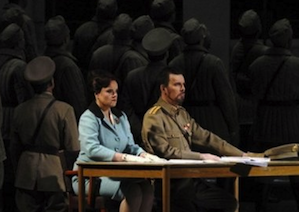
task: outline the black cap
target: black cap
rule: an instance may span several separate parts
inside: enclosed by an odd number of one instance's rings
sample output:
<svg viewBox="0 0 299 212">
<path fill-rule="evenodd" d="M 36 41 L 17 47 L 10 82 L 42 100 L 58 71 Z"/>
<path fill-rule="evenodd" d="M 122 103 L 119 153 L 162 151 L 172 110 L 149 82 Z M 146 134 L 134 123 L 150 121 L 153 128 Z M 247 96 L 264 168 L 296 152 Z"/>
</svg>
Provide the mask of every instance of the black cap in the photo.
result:
<svg viewBox="0 0 299 212">
<path fill-rule="evenodd" d="M 42 84 L 50 81 L 52 78 L 55 71 L 55 67 L 56 67 L 54 62 L 50 57 L 44 56 L 38 56 L 29 62 L 26 67 L 24 74 L 25 79 L 31 83 L 34 84 Z"/>
<path fill-rule="evenodd" d="M 283 18 L 285 19 L 281 19 L 274 23 L 272 27 L 270 28 L 269 33 L 270 40 L 271 40 L 274 46 L 281 47 L 286 47 L 288 46 L 291 39 L 292 39 L 293 33 L 292 27 L 289 21 L 290 20 Z"/>
<path fill-rule="evenodd" d="M 59 15 L 49 19 L 45 26 L 45 37 L 48 45 L 61 45 L 69 35 L 70 31 L 68 27 L 65 22 L 65 19 L 61 16 Z"/>
<path fill-rule="evenodd" d="M 182 36 L 186 44 L 192 45 L 193 44 L 197 44 L 205 38 L 207 34 L 207 29 L 205 25 L 204 24 L 200 24 L 197 19 L 193 18 L 191 18 L 185 22 L 181 31 Z"/>
<path fill-rule="evenodd" d="M 115 20 L 113 24 L 113 34 L 116 39 L 130 39 L 131 36 L 130 36 L 132 25 L 132 19 L 128 14 L 124 13 L 123 13 L 119 15 L 118 15 Z"/>
<path fill-rule="evenodd" d="M 239 27 L 241 32 L 245 35 L 255 35 L 256 33 L 260 33 L 262 29 L 260 18 L 258 14 L 253 10 L 246 10 L 241 16 L 239 20 Z"/>
<path fill-rule="evenodd" d="M 0 45 L 6 47 L 14 47 L 18 45 L 20 41 L 24 40 L 24 35 L 23 31 L 17 24 L 13 23 L 9 25 L 3 30 L 3 31 L 0 35 Z"/>
<path fill-rule="evenodd" d="M 118 8 L 118 5 L 116 0 L 99 0 L 97 4 L 97 16 L 102 18 L 109 19 L 114 18 L 116 16 Z"/>
<path fill-rule="evenodd" d="M 133 21 L 132 30 L 132 38 L 136 40 L 142 40 L 142 39 L 145 35 L 147 33 L 151 30 L 154 29 L 154 24 L 150 17 L 147 15 L 142 15 Z"/>
<path fill-rule="evenodd" d="M 144 37 L 142 41 L 142 45 L 145 50 L 146 50 L 148 54 L 154 56 L 158 56 L 163 54 L 167 52 L 172 43 L 174 38 L 170 32 L 163 28 L 155 28 L 148 32 Z"/>
<path fill-rule="evenodd" d="M 153 19 L 161 19 L 175 12 L 175 4 L 173 0 L 154 0 L 152 3 L 151 7 L 150 14 Z"/>
</svg>

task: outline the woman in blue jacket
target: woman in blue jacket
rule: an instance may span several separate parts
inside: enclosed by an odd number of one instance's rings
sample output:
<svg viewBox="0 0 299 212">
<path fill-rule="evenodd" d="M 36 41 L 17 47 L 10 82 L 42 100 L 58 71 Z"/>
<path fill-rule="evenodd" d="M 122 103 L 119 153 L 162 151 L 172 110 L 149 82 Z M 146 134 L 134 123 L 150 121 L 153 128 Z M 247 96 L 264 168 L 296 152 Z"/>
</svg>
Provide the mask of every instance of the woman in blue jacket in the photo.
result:
<svg viewBox="0 0 299 212">
<path fill-rule="evenodd" d="M 79 122 L 79 137 L 81 149 L 77 161 L 89 162 L 98 161 L 105 161 L 118 162 L 122 161 L 139 162 L 149 162 L 163 160 L 155 156 L 147 153 L 134 142 L 127 117 L 125 113 L 115 108 L 118 96 L 118 84 L 114 76 L 106 74 L 107 75 L 95 76 L 90 83 L 94 93 L 95 100 L 82 115 Z M 152 209 L 154 194 L 153 189 L 149 181 L 144 179 L 120 179 L 101 177 L 99 195 L 111 197 L 112 199 L 121 201 L 119 211 L 150 212 Z M 76 193 L 79 185 L 78 184 L 76 176 L 73 180 L 73 186 Z M 77 169 L 76 164 L 74 169 Z"/>
</svg>

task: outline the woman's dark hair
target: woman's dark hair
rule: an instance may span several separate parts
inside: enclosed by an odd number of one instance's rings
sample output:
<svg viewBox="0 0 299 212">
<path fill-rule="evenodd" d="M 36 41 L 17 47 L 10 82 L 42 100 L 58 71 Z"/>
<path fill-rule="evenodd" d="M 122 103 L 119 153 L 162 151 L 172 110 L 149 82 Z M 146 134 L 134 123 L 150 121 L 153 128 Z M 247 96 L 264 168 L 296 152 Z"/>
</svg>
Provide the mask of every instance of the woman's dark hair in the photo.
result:
<svg viewBox="0 0 299 212">
<path fill-rule="evenodd" d="M 116 81 L 118 84 L 118 80 L 113 74 L 106 72 L 99 74 L 93 74 L 91 77 L 90 83 L 90 87 L 93 93 L 97 93 L 101 92 L 102 88 L 105 88 L 109 86 L 111 82 L 112 81 Z"/>
</svg>

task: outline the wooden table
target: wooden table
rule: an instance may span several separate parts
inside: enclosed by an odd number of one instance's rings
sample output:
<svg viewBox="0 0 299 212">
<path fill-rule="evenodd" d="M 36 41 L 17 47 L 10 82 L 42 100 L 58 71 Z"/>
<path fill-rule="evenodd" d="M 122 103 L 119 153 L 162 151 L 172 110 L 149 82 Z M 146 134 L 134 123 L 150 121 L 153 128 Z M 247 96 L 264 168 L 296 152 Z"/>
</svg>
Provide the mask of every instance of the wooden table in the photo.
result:
<svg viewBox="0 0 299 212">
<path fill-rule="evenodd" d="M 79 212 L 85 211 L 85 190 L 84 177 L 97 177 L 102 176 L 128 178 L 145 178 L 162 179 L 163 208 L 163 212 L 170 212 L 170 179 L 179 178 L 210 178 L 235 177 L 235 195 L 238 200 L 239 193 L 239 177 L 255 177 L 278 176 L 290 176 L 299 175 L 299 161 L 270 161 L 267 167 L 252 166 L 238 163 L 206 163 L 192 164 L 170 163 L 138 163 L 116 162 L 90 162 L 86 163 L 82 162 L 78 162 L 79 204 Z"/>
</svg>

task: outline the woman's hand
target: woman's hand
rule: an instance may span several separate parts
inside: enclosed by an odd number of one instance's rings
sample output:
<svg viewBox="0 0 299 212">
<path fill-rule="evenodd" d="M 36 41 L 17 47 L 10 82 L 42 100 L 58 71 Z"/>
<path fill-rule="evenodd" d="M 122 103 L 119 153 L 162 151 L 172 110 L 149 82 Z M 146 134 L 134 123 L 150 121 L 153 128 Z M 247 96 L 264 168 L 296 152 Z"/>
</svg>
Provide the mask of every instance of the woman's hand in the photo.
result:
<svg viewBox="0 0 299 212">
<path fill-rule="evenodd" d="M 143 151 L 140 155 L 140 157 L 146 158 L 151 160 L 153 162 L 165 162 L 166 160 L 166 159 L 158 157 L 158 156 L 148 153 L 144 152 Z"/>
</svg>

